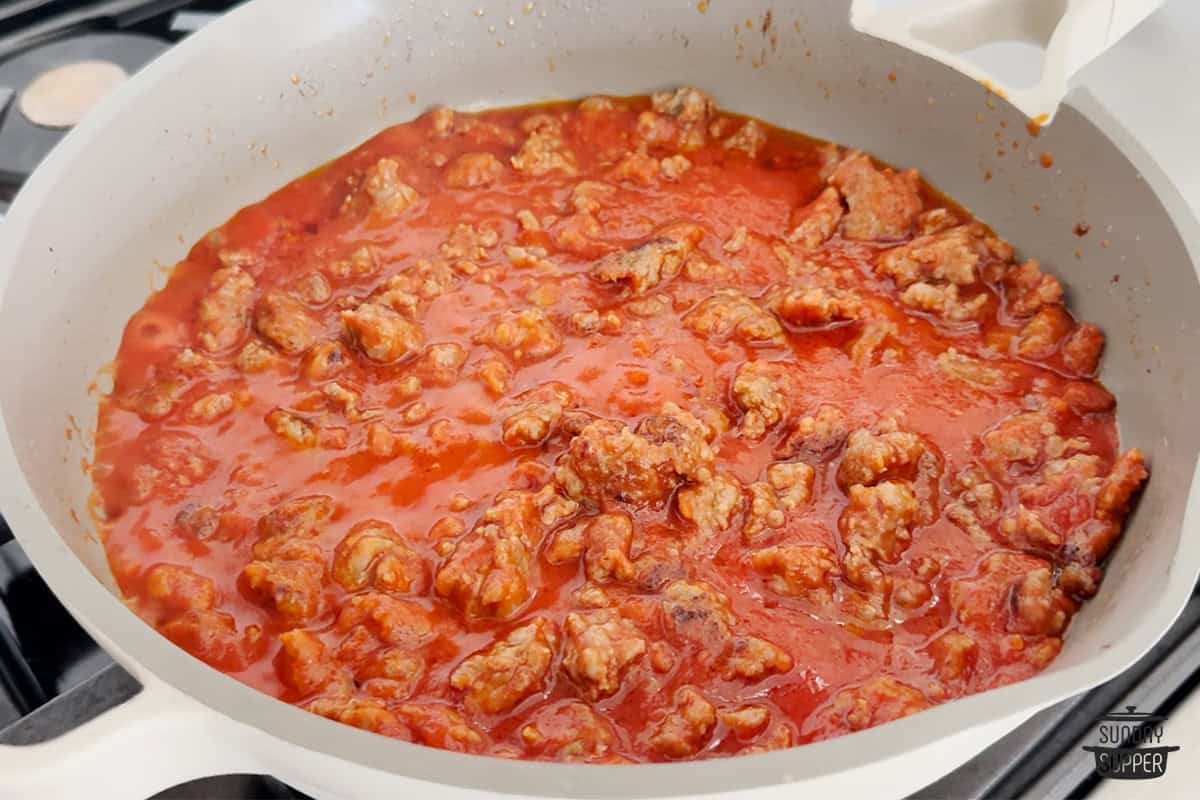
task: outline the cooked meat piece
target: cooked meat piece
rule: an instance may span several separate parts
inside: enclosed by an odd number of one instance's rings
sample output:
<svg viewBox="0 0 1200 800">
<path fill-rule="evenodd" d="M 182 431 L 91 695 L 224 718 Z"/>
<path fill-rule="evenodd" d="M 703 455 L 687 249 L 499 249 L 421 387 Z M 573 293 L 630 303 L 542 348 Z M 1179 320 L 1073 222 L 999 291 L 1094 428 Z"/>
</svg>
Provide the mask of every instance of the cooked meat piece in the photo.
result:
<svg viewBox="0 0 1200 800">
<path fill-rule="evenodd" d="M 741 425 L 741 432 L 744 437 L 753 440 L 761 439 L 767 432 L 785 419 L 790 409 L 790 398 L 796 394 L 791 367 L 785 362 L 757 360 L 743 363 L 738 367 L 730 390 L 738 405 L 745 413 Z"/>
<path fill-rule="evenodd" d="M 839 692 L 832 703 L 833 714 L 851 730 L 856 731 L 908 716 L 929 706 L 929 702 L 920 691 L 889 676 L 882 676 L 868 681 L 857 687 Z"/>
<path fill-rule="evenodd" d="M 670 758 L 682 758 L 696 754 L 707 742 L 717 722 L 716 708 L 694 686 L 684 686 L 677 690 L 674 697 L 674 707 L 658 724 L 650 740 L 651 746 L 660 754 Z"/>
<path fill-rule="evenodd" d="M 810 203 L 794 212 L 791 219 L 792 231 L 787 235 L 787 240 L 810 250 L 815 249 L 828 240 L 836 232 L 844 214 L 841 198 L 837 188 L 828 187 Z"/>
<path fill-rule="evenodd" d="M 743 504 L 741 485 L 734 479 L 724 475 L 717 475 L 709 480 L 683 487 L 678 494 L 678 504 L 680 515 L 693 523 L 702 533 L 709 534 L 728 529 L 732 523 L 733 516 Z"/>
<path fill-rule="evenodd" d="M 704 426 L 690 414 L 679 412 L 672 415 L 657 415 L 644 418 L 634 430 L 613 420 L 598 420 L 589 424 L 571 440 L 566 451 L 557 461 L 555 479 L 570 498 L 598 503 L 605 498 L 613 498 L 638 506 L 657 506 L 664 502 L 674 488 L 684 480 L 702 480 L 710 474 L 715 454 L 706 442 Z"/>
<path fill-rule="evenodd" d="M 563 413 L 573 402 L 573 394 L 563 383 L 548 382 L 512 398 L 515 404 L 502 421 L 502 441 L 511 447 L 538 446 L 544 443 L 554 432 Z"/>
<path fill-rule="evenodd" d="M 848 488 L 849 503 L 839 520 L 843 538 L 849 548 L 860 547 L 874 558 L 891 563 L 895 563 L 911 542 L 913 525 L 917 523 L 919 504 L 908 482 L 885 481 L 873 486 L 852 485 Z"/>
<path fill-rule="evenodd" d="M 467 709 L 472 712 L 493 714 L 509 711 L 519 702 L 542 688 L 551 665 L 557 637 L 553 625 L 544 618 L 537 618 L 531 622 L 515 629 L 485 650 L 468 657 L 457 666 L 450 676 L 450 685 L 464 692 L 464 701 Z"/>
<path fill-rule="evenodd" d="M 909 233 L 922 205 L 919 193 L 920 178 L 914 169 L 896 173 L 890 169 L 878 170 L 865 154 L 856 151 L 847 156 L 830 175 L 829 182 L 841 192 L 849 209 L 843 221 L 843 234 L 847 239 L 862 240 L 892 240 L 904 237 Z"/>
<path fill-rule="evenodd" d="M 1057 278 L 1041 271 L 1039 262 L 1035 259 L 1030 259 L 1020 264 L 1011 266 L 1004 274 L 1003 283 L 1005 291 L 1005 306 L 1007 311 L 1014 316 L 1023 317 L 1031 316 L 1046 307 L 1061 303 L 1063 298 L 1063 289 Z"/>
<path fill-rule="evenodd" d="M 914 433 L 898 430 L 876 433 L 866 429 L 856 429 L 849 434 L 843 459 L 837 474 L 838 485 L 845 489 L 855 484 L 874 485 L 886 476 L 906 475 L 927 450 L 924 440 Z"/>
<path fill-rule="evenodd" d="M 368 520 L 354 526 L 336 547 L 330 576 L 349 592 L 358 591 L 370 586 L 382 591 L 403 593 L 418 589 L 424 581 L 425 568 L 424 561 L 387 522 Z"/>
<path fill-rule="evenodd" d="M 255 282 L 251 276 L 236 266 L 215 271 L 209 281 L 207 294 L 201 299 L 198 312 L 199 333 L 198 338 L 201 347 L 207 352 L 214 353 L 225 351 L 239 343 L 247 328 L 254 300 Z"/>
<path fill-rule="evenodd" d="M 740 151 L 752 159 L 756 157 L 767 140 L 767 134 L 757 122 L 749 120 L 723 142 L 723 147 L 727 150 Z"/>
<path fill-rule="evenodd" d="M 942 232 L 920 237 L 883 253 L 877 262 L 877 272 L 892 278 L 901 290 L 919 282 L 933 283 L 942 282 L 960 286 L 975 284 L 981 278 L 981 267 L 990 261 L 996 260 L 1006 262 L 1012 258 L 1012 248 L 1006 243 L 989 234 L 982 225 L 971 224 L 958 226 Z"/>
<path fill-rule="evenodd" d="M 450 188 L 474 188 L 489 185 L 499 179 L 503 173 L 505 167 L 493 154 L 484 152 L 470 152 L 458 157 L 448 165 L 445 171 L 445 183 Z"/>
<path fill-rule="evenodd" d="M 370 360 L 381 363 L 392 363 L 414 355 L 423 346 L 423 334 L 419 326 L 387 306 L 368 302 L 352 310 L 343 311 L 341 317 L 347 336 L 352 344 Z"/>
<path fill-rule="evenodd" d="M 620 689 L 623 679 L 638 659 L 646 653 L 647 642 L 634 625 L 611 608 L 568 614 L 565 621 L 565 642 L 562 664 L 564 672 L 573 681 L 585 698 L 593 702 L 613 695 Z"/>
<path fill-rule="evenodd" d="M 617 251 L 603 257 L 594 263 L 590 272 L 595 279 L 605 283 L 626 282 L 635 295 L 640 295 L 678 273 L 683 261 L 691 251 L 702 232 L 698 227 L 694 227 L 678 238 L 662 237 L 649 240 L 630 249 Z"/>
<path fill-rule="evenodd" d="M 488 345 L 508 355 L 516 362 L 532 362 L 541 360 L 558 352 L 563 347 L 563 340 L 553 321 L 541 309 L 530 308 L 520 311 L 510 311 L 494 316 L 487 326 L 476 335 L 475 341 Z"/>
<path fill-rule="evenodd" d="M 683 319 L 683 325 L 699 336 L 719 342 L 734 338 L 750 343 L 760 344 L 783 343 L 783 330 L 774 316 L 739 291 L 723 289 L 697 304 Z"/>
<path fill-rule="evenodd" d="M 766 583 L 769 588 L 779 594 L 828 601 L 832 598 L 833 579 L 841 573 L 834 553 L 827 547 L 816 545 L 787 545 L 766 548 L 752 554 L 750 562 L 755 570 L 767 577 Z"/>
</svg>

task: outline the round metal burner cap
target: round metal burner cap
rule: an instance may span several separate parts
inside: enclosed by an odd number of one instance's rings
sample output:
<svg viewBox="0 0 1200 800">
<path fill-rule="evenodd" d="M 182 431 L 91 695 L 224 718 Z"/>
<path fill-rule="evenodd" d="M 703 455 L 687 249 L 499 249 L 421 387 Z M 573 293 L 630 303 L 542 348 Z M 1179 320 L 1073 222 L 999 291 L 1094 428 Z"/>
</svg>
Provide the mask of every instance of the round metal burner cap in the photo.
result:
<svg viewBox="0 0 1200 800">
<path fill-rule="evenodd" d="M 19 103 L 22 114 L 33 124 L 48 128 L 69 128 L 78 123 L 87 112 L 125 80 L 129 75 L 122 67 L 112 62 L 100 60 L 85 60 L 50 69 L 37 76 L 22 92 Z"/>
</svg>

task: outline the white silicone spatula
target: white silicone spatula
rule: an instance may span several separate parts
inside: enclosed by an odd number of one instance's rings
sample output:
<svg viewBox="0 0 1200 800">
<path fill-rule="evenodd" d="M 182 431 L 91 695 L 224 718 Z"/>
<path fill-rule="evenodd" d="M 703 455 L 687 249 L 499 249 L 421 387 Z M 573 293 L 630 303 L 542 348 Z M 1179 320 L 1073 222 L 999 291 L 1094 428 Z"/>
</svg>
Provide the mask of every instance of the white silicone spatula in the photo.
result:
<svg viewBox="0 0 1200 800">
<path fill-rule="evenodd" d="M 1041 125 L 1049 122 L 1069 87 L 1069 78 L 1163 4 L 1165 0 L 852 0 L 851 23 L 859 31 L 897 44 L 944 63 L 987 86 Z"/>
</svg>

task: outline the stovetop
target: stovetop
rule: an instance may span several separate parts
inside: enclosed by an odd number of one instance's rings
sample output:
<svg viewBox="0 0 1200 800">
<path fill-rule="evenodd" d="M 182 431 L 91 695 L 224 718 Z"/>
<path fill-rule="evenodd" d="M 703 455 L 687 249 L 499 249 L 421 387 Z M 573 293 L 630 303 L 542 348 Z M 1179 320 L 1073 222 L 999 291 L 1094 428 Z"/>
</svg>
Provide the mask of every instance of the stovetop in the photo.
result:
<svg viewBox="0 0 1200 800">
<path fill-rule="evenodd" d="M 953 773 L 912 796 L 914 800 L 963 800 L 979 798 L 1072 798 L 1088 796 L 1099 784 L 1091 754 L 1082 750 L 1100 716 L 1125 707 L 1171 716 L 1200 681 L 1200 597 L 1197 593 L 1165 639 L 1125 672 L 1102 686 L 1044 710 Z M 81 59 L 105 58 L 132 72 L 237 2 L 172 0 L 3 0 L 0 11 L 0 211 L 61 134 L 32 126 L 5 98 L 9 88 L 15 97 L 40 71 Z M 28 744 L 51 739 L 133 696 L 141 687 L 100 649 L 65 611 L 35 571 L 0 518 L 0 744 Z M 267 776 L 234 775 L 197 781 L 162 792 L 157 798 L 304 798 L 302 794 Z"/>
</svg>

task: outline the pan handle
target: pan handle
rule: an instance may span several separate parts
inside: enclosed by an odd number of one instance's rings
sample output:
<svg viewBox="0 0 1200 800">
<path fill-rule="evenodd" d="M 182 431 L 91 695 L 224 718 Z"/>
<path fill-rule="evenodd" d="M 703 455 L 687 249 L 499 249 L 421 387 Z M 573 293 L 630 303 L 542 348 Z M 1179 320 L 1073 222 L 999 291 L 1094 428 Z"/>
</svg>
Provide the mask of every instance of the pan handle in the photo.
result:
<svg viewBox="0 0 1200 800">
<path fill-rule="evenodd" d="M 0 800 L 36 798 L 43 800 L 67 800 L 81 797 L 141 800 L 182 782 L 215 775 L 256 771 L 246 750 L 236 747 L 237 736 L 230 736 L 229 723 L 217 714 L 149 675 L 138 675 L 143 689 L 131 698 L 55 739 L 26 746 L 0 745 Z"/>
</svg>

